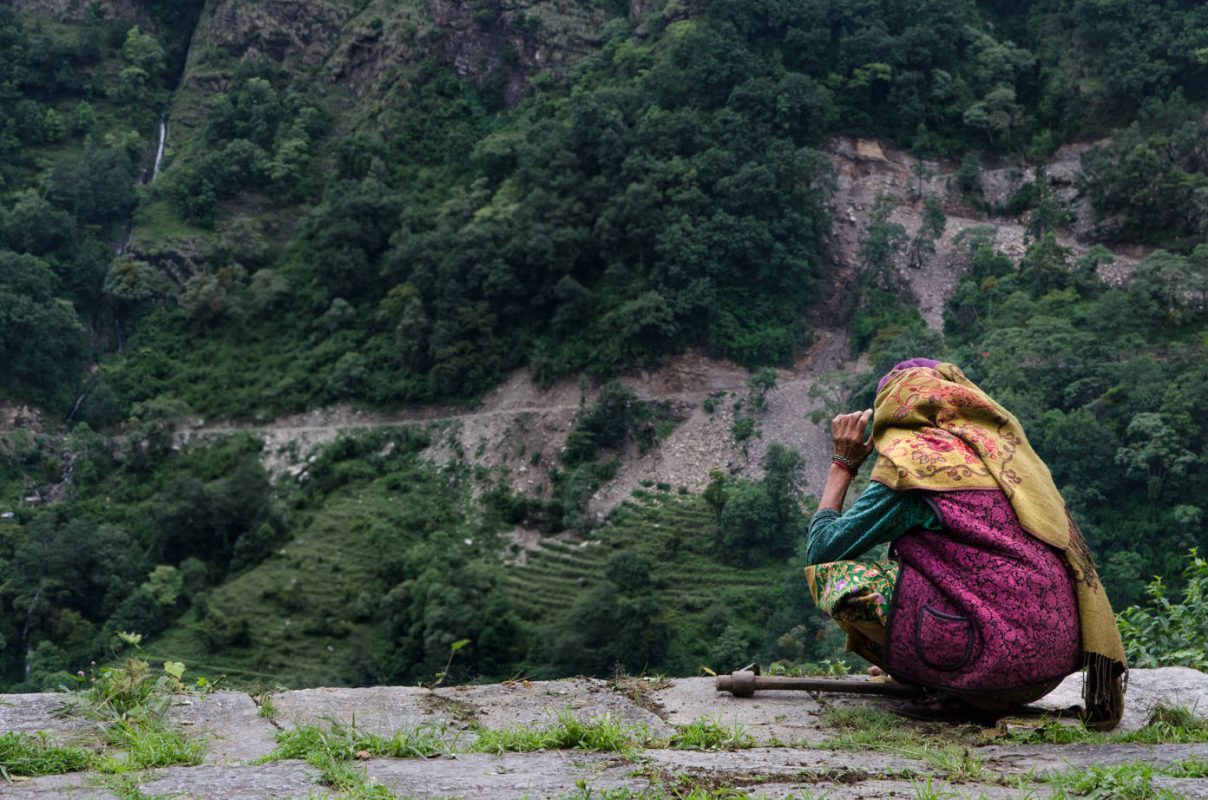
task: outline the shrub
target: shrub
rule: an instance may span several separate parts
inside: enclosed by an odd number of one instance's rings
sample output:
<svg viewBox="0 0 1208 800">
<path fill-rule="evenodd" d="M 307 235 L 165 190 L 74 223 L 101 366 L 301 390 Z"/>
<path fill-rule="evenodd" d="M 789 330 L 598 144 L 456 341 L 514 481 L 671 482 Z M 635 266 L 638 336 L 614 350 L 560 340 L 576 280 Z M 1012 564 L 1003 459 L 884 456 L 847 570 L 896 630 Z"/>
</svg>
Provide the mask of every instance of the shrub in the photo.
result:
<svg viewBox="0 0 1208 800">
<path fill-rule="evenodd" d="M 1196 547 L 1189 552 L 1189 562 L 1182 575 L 1186 581 L 1182 594 L 1182 602 L 1174 603 L 1167 595 L 1167 589 L 1161 577 L 1154 577 L 1145 590 L 1152 600 L 1148 608 L 1132 606 L 1120 612 L 1118 619 L 1127 655 L 1132 665 L 1137 667 L 1182 666 L 1208 671 L 1208 560 L 1199 556 Z"/>
</svg>

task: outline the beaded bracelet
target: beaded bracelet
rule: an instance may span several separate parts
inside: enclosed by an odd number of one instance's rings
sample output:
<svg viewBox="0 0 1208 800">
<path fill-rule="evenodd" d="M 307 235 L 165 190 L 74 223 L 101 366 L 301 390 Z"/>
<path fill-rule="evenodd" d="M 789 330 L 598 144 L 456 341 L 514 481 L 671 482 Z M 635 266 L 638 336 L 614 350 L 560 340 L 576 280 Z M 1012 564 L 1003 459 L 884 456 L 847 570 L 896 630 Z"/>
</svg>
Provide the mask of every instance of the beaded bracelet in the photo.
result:
<svg viewBox="0 0 1208 800">
<path fill-rule="evenodd" d="M 832 462 L 841 466 L 854 477 L 858 474 L 858 467 L 850 459 L 838 454 L 832 455 Z"/>
</svg>

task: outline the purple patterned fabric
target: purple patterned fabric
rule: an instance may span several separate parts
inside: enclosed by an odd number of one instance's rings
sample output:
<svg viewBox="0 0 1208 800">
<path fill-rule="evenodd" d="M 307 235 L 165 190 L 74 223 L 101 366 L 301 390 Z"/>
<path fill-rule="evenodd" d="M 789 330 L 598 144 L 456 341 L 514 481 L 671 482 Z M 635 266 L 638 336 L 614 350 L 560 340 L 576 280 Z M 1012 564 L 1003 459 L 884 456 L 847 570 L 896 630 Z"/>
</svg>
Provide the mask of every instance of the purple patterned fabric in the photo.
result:
<svg viewBox="0 0 1208 800">
<path fill-rule="evenodd" d="M 1021 689 L 1068 675 L 1081 667 L 1081 648 L 1078 612 L 1072 579 L 1059 552 L 1023 530 L 1005 494 L 994 489 L 924 493 L 947 530 L 940 532 L 916 530 L 895 540 L 892 553 L 901 564 L 885 646 L 885 667 L 891 674 L 927 686 L 956 693 L 981 694 Z"/>
<path fill-rule="evenodd" d="M 914 367 L 934 367 L 942 362 L 926 358 L 915 358 L 904 361 L 898 363 L 888 372 L 880 378 L 877 387 L 877 393 L 881 390 L 895 372 Z"/>
</svg>

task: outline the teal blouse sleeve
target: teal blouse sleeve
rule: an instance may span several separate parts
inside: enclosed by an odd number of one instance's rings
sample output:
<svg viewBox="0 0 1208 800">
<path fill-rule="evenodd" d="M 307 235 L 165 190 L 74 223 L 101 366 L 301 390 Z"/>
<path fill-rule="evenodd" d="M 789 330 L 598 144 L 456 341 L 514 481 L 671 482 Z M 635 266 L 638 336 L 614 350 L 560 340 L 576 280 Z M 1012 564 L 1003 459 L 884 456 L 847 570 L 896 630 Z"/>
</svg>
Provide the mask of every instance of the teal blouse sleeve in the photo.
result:
<svg viewBox="0 0 1208 800">
<path fill-rule="evenodd" d="M 909 491 L 899 492 L 873 481 L 850 508 L 842 514 L 829 509 L 819 510 L 811 521 L 807 542 L 807 563 L 811 565 L 853 558 L 880 544 L 890 542 L 912 529 L 920 527 L 930 530 L 943 530 L 937 516 L 920 494 Z"/>
</svg>

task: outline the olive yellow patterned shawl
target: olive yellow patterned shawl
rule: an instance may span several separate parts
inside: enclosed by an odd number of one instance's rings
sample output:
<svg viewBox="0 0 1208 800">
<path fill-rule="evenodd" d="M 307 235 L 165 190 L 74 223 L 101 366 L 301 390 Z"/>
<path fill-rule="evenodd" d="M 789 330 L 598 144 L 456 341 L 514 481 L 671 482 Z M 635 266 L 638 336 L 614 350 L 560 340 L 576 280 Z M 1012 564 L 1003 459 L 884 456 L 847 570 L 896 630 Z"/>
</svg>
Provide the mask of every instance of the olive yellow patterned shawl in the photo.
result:
<svg viewBox="0 0 1208 800">
<path fill-rule="evenodd" d="M 895 490 L 950 491 L 972 489 L 1000 489 L 1008 498 L 1023 528 L 1040 540 L 1062 551 L 1075 581 L 1087 678 L 1084 690 L 1087 726 L 1106 729 L 1116 726 L 1122 713 L 1126 666 L 1122 643 L 1113 613 L 1090 554 L 1046 467 L 1030 446 L 1017 419 L 970 381 L 955 365 L 943 363 L 933 367 L 912 367 L 892 374 L 875 397 L 873 441 L 878 455 L 871 478 Z"/>
</svg>

